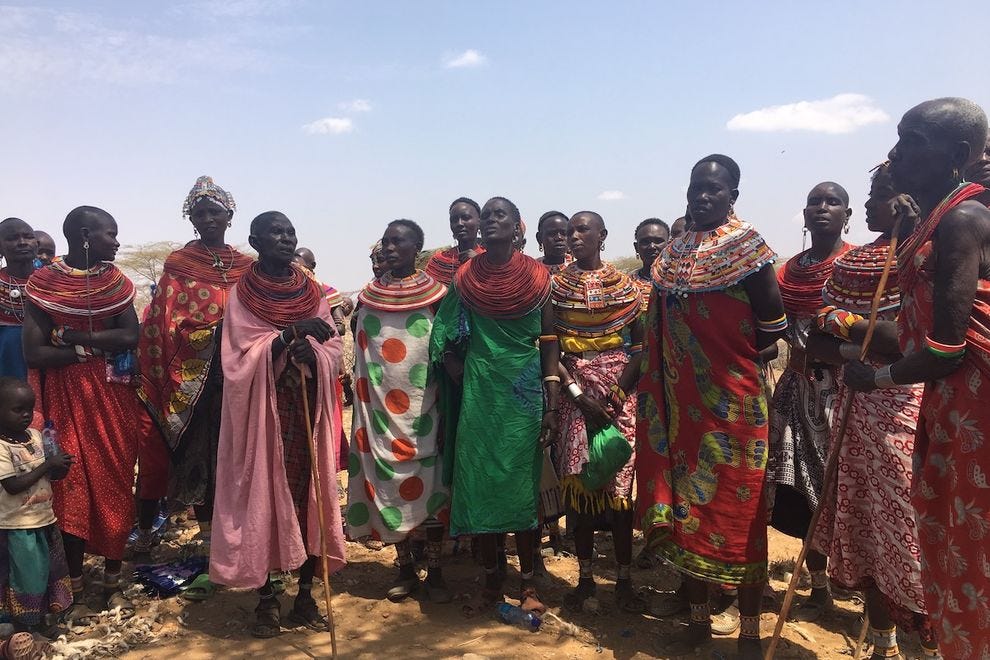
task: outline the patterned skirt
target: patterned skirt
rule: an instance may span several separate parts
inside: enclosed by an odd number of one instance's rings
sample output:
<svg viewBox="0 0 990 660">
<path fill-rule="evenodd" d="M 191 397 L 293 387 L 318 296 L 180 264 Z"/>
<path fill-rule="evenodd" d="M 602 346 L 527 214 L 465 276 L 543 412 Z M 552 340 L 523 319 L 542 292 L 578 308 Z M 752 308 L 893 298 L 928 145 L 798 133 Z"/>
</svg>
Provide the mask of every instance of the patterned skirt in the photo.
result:
<svg viewBox="0 0 990 660">
<path fill-rule="evenodd" d="M 294 504 L 302 538 L 307 538 L 307 526 L 311 469 L 307 430 L 302 399 L 300 395 L 301 389 L 299 370 L 290 364 L 276 382 L 277 411 L 282 435 L 284 465 L 288 484 Z M 315 379 L 310 378 L 306 380 L 310 414 L 315 410 L 317 384 Z M 326 488 L 328 484 L 321 484 Z"/>
<path fill-rule="evenodd" d="M 35 626 L 41 623 L 44 615 L 64 611 L 72 604 L 71 583 L 61 536 L 56 524 L 40 528 L 0 530 L 0 621 L 16 623 L 25 626 Z"/>
</svg>

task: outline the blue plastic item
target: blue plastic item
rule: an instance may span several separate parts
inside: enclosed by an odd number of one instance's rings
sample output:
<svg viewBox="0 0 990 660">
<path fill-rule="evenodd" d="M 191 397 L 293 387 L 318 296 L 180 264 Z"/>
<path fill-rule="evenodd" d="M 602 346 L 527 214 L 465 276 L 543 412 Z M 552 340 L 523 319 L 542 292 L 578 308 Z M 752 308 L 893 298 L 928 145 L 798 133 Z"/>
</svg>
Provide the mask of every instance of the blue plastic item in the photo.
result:
<svg viewBox="0 0 990 660">
<path fill-rule="evenodd" d="M 538 631 L 543 621 L 536 614 L 522 610 L 520 607 L 503 602 L 497 605 L 497 615 L 504 623 L 511 624 L 529 631 L 534 632 Z"/>
</svg>

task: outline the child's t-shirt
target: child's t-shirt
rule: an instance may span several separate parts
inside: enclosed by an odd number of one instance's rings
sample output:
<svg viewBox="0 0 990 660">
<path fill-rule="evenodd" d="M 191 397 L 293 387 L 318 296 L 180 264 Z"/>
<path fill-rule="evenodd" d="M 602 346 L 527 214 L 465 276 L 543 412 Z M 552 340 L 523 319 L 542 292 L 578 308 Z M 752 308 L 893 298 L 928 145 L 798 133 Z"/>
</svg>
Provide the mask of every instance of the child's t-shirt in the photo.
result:
<svg viewBox="0 0 990 660">
<path fill-rule="evenodd" d="M 52 490 L 48 476 L 44 476 L 22 493 L 10 494 L 0 485 L 0 529 L 34 529 L 54 524 L 56 520 L 52 505 Z M 28 429 L 28 443 L 13 443 L 0 438 L 0 480 L 29 472 L 40 466 L 45 460 L 41 434 L 36 429 Z"/>
</svg>

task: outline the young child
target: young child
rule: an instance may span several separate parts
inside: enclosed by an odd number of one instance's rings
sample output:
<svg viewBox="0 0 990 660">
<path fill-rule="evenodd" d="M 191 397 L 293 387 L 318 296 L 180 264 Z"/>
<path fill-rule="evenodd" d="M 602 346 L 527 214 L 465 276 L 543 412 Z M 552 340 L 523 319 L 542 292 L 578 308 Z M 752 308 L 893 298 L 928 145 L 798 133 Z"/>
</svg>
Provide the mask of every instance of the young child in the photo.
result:
<svg viewBox="0 0 990 660">
<path fill-rule="evenodd" d="M 0 377 L 0 505 L 0 621 L 12 622 L 18 631 L 42 630 L 45 614 L 62 612 L 72 604 L 71 584 L 61 537 L 53 510 L 50 479 L 60 479 L 65 477 L 72 463 L 72 457 L 58 450 L 46 459 L 41 432 L 30 428 L 35 399 L 32 389 L 26 382 L 10 377 Z"/>
</svg>

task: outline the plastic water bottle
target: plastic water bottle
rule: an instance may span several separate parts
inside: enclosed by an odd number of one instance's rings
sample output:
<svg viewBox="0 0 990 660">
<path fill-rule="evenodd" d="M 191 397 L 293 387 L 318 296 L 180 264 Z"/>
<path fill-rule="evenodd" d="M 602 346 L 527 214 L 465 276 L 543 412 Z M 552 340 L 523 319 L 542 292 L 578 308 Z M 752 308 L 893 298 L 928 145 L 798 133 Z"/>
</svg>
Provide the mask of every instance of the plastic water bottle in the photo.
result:
<svg viewBox="0 0 990 660">
<path fill-rule="evenodd" d="M 522 610 L 520 607 L 503 602 L 497 605 L 497 616 L 505 623 L 511 624 L 532 632 L 538 631 L 543 621 L 536 614 Z"/>
<path fill-rule="evenodd" d="M 57 441 L 57 433 L 52 420 L 46 420 L 43 427 L 42 434 L 42 439 L 44 455 L 46 459 L 50 458 L 60 453 L 60 448 Z"/>
</svg>

